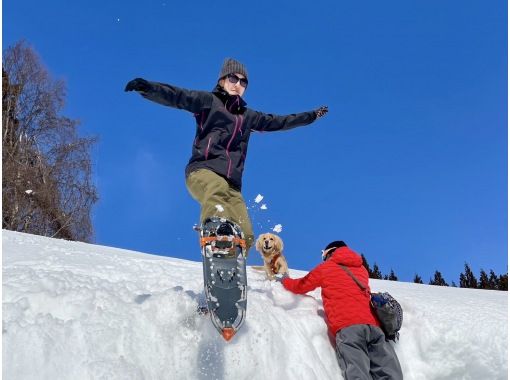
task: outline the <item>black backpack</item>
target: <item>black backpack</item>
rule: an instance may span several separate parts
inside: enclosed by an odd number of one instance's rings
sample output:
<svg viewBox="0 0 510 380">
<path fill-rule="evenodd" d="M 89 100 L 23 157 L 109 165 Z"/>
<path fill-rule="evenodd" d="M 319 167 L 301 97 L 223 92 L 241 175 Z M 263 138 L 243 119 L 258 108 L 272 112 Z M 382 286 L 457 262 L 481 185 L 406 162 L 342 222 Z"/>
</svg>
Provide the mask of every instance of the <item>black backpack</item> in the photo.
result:
<svg viewBox="0 0 510 380">
<path fill-rule="evenodd" d="M 371 306 L 378 318 L 382 329 L 385 334 L 386 339 L 396 341 L 399 337 L 399 331 L 402 325 L 403 317 L 403 311 L 401 305 L 387 292 L 380 293 L 378 292 L 370 293 L 371 302 L 370 302 Z M 357 284 L 363 291 L 367 291 L 367 289 L 354 275 L 346 266 L 340 265 L 340 266 Z"/>
</svg>

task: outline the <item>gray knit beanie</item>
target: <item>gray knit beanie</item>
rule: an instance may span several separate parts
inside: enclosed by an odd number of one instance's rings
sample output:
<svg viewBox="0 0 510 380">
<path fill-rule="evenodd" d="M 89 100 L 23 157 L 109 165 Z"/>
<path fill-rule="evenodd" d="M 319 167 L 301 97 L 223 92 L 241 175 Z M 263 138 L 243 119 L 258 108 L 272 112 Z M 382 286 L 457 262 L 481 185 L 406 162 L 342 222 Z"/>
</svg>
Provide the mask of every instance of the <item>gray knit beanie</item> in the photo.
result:
<svg viewBox="0 0 510 380">
<path fill-rule="evenodd" d="M 248 74 L 245 66 L 238 61 L 231 58 L 225 58 L 224 62 L 219 75 L 219 79 L 220 79 L 230 74 L 237 73 L 244 75 L 248 80 Z"/>
</svg>

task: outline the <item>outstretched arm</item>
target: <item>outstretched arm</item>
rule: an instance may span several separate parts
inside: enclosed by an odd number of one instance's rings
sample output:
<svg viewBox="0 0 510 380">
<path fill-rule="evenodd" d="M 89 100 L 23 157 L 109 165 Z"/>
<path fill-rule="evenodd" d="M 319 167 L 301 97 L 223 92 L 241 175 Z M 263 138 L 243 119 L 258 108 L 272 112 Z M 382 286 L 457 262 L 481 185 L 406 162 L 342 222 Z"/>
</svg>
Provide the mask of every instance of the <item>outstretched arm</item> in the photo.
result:
<svg viewBox="0 0 510 380">
<path fill-rule="evenodd" d="M 137 78 L 127 83 L 124 91 L 137 91 L 144 97 L 150 100 L 163 105 L 186 110 L 195 113 L 199 112 L 202 108 L 210 106 L 212 100 L 212 96 L 209 92 L 189 90 L 166 84 L 155 82 L 151 82 L 141 78 Z"/>
<path fill-rule="evenodd" d="M 289 277 L 283 278 L 281 282 L 283 283 L 284 288 L 296 294 L 303 294 L 313 290 L 320 286 L 321 286 L 321 282 L 320 267 L 316 267 L 315 269 L 308 273 L 305 277 L 297 279 L 292 279 Z"/>
<path fill-rule="evenodd" d="M 257 131 L 273 131 L 286 130 L 301 126 L 307 125 L 313 122 L 318 118 L 323 117 L 328 111 L 328 106 L 323 106 L 318 109 L 313 111 L 281 116 L 256 112 L 257 116 L 256 123 L 251 129 Z"/>
</svg>

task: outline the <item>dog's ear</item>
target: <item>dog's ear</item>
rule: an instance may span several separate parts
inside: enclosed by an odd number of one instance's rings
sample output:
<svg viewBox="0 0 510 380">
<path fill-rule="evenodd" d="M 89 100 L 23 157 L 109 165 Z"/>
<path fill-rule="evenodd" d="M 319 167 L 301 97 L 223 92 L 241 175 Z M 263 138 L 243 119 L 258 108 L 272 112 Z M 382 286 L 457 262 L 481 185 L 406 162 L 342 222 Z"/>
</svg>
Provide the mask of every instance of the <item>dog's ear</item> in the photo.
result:
<svg viewBox="0 0 510 380">
<path fill-rule="evenodd" d="M 280 252 L 283 251 L 284 245 L 282 240 L 279 236 L 275 235 L 274 234 L 275 244 L 276 246 L 278 251 Z"/>
<path fill-rule="evenodd" d="M 259 236 L 256 242 L 256 251 L 262 252 L 263 236 L 265 235 L 259 235 Z"/>
</svg>

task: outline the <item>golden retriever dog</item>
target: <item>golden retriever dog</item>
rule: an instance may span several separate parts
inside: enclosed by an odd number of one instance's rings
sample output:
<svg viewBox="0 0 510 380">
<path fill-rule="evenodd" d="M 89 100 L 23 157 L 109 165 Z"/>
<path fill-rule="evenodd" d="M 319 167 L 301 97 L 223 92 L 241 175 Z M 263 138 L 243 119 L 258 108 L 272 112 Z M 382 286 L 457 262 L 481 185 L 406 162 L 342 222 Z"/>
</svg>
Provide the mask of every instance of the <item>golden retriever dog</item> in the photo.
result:
<svg viewBox="0 0 510 380">
<path fill-rule="evenodd" d="M 271 233 L 266 233 L 259 236 L 256 242 L 256 250 L 260 252 L 265 264 L 263 267 L 269 279 L 274 280 L 276 274 L 281 274 L 285 273 L 288 274 L 288 267 L 287 262 L 283 254 L 283 240 L 278 236 Z"/>
</svg>

